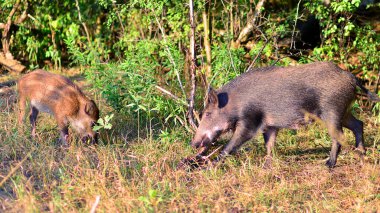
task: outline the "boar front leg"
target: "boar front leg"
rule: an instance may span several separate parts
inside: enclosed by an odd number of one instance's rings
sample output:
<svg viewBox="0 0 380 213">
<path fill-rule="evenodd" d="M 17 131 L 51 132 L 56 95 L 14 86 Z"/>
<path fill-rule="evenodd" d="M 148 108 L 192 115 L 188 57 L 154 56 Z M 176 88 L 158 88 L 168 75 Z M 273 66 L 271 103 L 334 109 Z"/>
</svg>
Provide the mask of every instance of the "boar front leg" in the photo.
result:
<svg viewBox="0 0 380 213">
<path fill-rule="evenodd" d="M 64 127 L 60 127 L 60 142 L 61 142 L 63 146 L 67 147 L 68 145 L 68 134 L 69 134 L 68 130 L 68 126 L 62 126 Z"/>
<path fill-rule="evenodd" d="M 69 137 L 68 123 L 66 119 L 61 117 L 56 117 L 57 122 L 60 130 L 60 139 L 59 139 L 62 145 L 66 147 L 68 146 L 68 135 Z"/>
<path fill-rule="evenodd" d="M 257 127 L 253 128 L 248 128 L 247 125 L 237 123 L 236 129 L 230 141 L 225 147 L 221 153 L 219 157 L 219 159 L 231 154 L 235 153 L 240 147 L 242 145 L 247 141 L 251 139 L 256 133 L 258 129 Z"/>
<path fill-rule="evenodd" d="M 343 131 L 341 127 L 335 127 L 335 128 L 328 125 L 327 124 L 329 134 L 332 140 L 332 147 L 331 149 L 329 158 L 326 164 L 329 168 L 333 168 L 336 165 L 337 157 L 341 149 L 341 145 L 339 141 L 343 139 Z"/>
<path fill-rule="evenodd" d="M 265 143 L 265 145 L 267 153 L 266 159 L 264 164 L 264 168 L 270 168 L 272 164 L 272 150 L 275 143 L 276 137 L 277 137 L 278 129 L 274 128 L 268 128 L 263 134 L 264 139 Z"/>
</svg>

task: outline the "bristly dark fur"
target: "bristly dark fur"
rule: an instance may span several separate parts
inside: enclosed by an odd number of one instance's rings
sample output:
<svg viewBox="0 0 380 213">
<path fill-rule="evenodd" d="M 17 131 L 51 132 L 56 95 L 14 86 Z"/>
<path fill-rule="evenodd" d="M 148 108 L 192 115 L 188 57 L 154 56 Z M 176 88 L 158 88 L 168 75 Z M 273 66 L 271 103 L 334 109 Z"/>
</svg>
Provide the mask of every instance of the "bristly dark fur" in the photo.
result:
<svg viewBox="0 0 380 213">
<path fill-rule="evenodd" d="M 207 97 L 209 103 L 204 110 L 208 116 L 202 118 L 201 122 L 192 142 L 194 147 L 207 146 L 215 140 L 226 128 L 235 130 L 231 140 L 225 147 L 220 157 L 233 153 L 245 142 L 250 139 L 260 131 L 264 132 L 267 151 L 269 157 L 278 130 L 282 128 L 296 129 L 310 122 L 309 118 L 322 120 L 328 128 L 333 144 L 328 166 L 334 167 L 340 147 L 341 134 L 343 134 L 342 127 L 346 127 L 355 133 L 356 141 L 356 147 L 365 152 L 363 140 L 363 124 L 352 115 L 349 109 L 355 98 L 355 90 L 358 86 L 372 100 L 380 102 L 380 98 L 366 89 L 354 75 L 341 69 L 332 63 L 328 62 L 317 62 L 312 64 L 284 67 L 277 67 L 273 66 L 250 70 L 237 77 L 216 91 L 211 89 Z"/>
</svg>

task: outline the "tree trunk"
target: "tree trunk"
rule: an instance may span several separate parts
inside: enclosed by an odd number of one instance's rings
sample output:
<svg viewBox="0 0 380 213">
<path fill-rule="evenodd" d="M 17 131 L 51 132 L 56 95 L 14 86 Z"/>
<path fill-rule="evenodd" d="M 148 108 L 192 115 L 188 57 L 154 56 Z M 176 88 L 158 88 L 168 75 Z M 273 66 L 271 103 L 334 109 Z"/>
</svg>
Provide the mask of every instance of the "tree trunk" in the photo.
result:
<svg viewBox="0 0 380 213">
<path fill-rule="evenodd" d="M 211 76 L 211 59 L 212 61 L 211 52 L 211 46 L 209 38 L 210 33 L 209 28 L 209 18 L 207 6 L 208 8 L 207 4 L 202 14 L 203 19 L 204 31 L 204 44 L 206 55 L 206 76 L 209 77 Z"/>
<path fill-rule="evenodd" d="M 12 60 L 13 60 L 13 56 L 10 52 L 9 50 L 10 48 L 10 39 L 11 35 L 10 32 L 10 28 L 12 24 L 12 18 L 18 9 L 20 5 L 20 1 L 22 0 L 17 0 L 10 13 L 7 18 L 7 22 L 5 24 L 1 24 L 2 30 L 3 28 L 1 43 L 2 41 L 3 52 L 6 58 Z"/>
<path fill-rule="evenodd" d="M 26 70 L 26 67 L 19 62 L 19 61 L 12 59 L 7 58 L 4 54 L 0 52 L 0 64 L 2 64 L 7 70 L 11 71 L 22 72 Z"/>
<path fill-rule="evenodd" d="M 196 88 L 196 65 L 195 38 L 195 20 L 194 22 L 193 0 L 189 0 L 190 14 L 190 28 L 191 26 L 190 35 L 190 64 L 191 84 L 191 88 L 189 100 L 188 115 L 188 122 L 195 130 L 197 127 L 194 120 L 194 103 Z"/>
<path fill-rule="evenodd" d="M 91 44 L 91 41 L 89 32 L 86 25 L 82 20 L 80 9 L 78 0 L 75 0 L 78 13 L 79 22 L 81 23 L 85 31 L 87 40 L 88 40 L 88 43 Z"/>
<path fill-rule="evenodd" d="M 235 43 L 234 45 L 235 47 L 239 47 L 241 43 L 242 43 L 246 42 L 251 32 L 253 31 L 257 17 L 259 17 L 261 10 L 262 7 L 265 2 L 265 0 L 259 0 L 257 4 L 256 5 L 255 10 L 253 16 L 251 20 L 247 21 L 247 25 L 243 28 L 239 35 L 238 39 L 233 43 Z"/>
<path fill-rule="evenodd" d="M 230 12 L 229 10 L 230 16 L 230 34 L 232 37 L 233 39 L 234 37 L 234 16 L 233 12 L 234 4 L 234 0 L 231 0 L 230 3 Z"/>
<path fill-rule="evenodd" d="M 3 29 L 1 41 L 3 49 L 1 53 L 0 51 L 0 64 L 4 65 L 5 68 L 10 71 L 22 72 L 22 71 L 26 70 L 26 67 L 22 65 L 19 61 L 15 60 L 11 52 L 10 51 L 10 43 L 11 35 L 10 30 L 12 25 L 14 24 L 18 24 L 24 21 L 27 17 L 28 2 L 27 1 L 23 2 L 24 4 L 24 10 L 21 14 L 16 21 L 12 22 L 12 19 L 15 14 L 20 7 L 21 0 L 17 0 L 17 1 L 13 7 L 7 18 L 7 22 L 5 23 L 0 23 L 0 29 Z"/>
</svg>

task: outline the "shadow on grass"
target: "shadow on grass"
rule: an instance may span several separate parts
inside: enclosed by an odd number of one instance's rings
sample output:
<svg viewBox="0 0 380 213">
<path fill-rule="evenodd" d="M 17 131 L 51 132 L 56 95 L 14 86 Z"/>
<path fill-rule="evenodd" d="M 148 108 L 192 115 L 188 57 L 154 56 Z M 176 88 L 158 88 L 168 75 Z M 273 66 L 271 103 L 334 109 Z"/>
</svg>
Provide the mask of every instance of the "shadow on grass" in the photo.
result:
<svg viewBox="0 0 380 213">
<path fill-rule="evenodd" d="M 328 148 L 322 147 L 315 147 L 317 148 L 300 149 L 301 148 L 287 149 L 286 151 L 282 151 L 281 154 L 281 155 L 288 156 L 297 155 L 301 156 L 306 155 L 312 155 L 317 156 L 322 155 L 324 156 L 328 154 L 330 150 Z"/>
</svg>

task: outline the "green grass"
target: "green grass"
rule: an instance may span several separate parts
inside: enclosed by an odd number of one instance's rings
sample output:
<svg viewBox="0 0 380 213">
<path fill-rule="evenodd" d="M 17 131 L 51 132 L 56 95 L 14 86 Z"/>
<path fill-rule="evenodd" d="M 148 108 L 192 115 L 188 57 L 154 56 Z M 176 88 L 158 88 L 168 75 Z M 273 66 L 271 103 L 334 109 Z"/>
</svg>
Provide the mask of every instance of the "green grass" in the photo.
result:
<svg viewBox="0 0 380 213">
<path fill-rule="evenodd" d="M 38 121 L 38 136 L 35 142 L 31 140 L 27 122 L 23 134 L 17 126 L 15 107 L 2 105 L 0 109 L 0 182 L 5 181 L 0 188 L 0 212 L 33 212 L 37 211 L 68 212 L 89 212 L 94 205 L 97 195 L 101 198 L 95 209 L 99 212 L 116 212 L 187 211 L 222 212 L 243 210 L 281 212 L 292 212 L 296 211 L 311 212 L 380 212 L 380 137 L 379 126 L 372 122 L 376 118 L 363 114 L 359 117 L 365 121 L 365 136 L 368 152 L 362 164 L 352 149 L 355 140 L 350 132 L 345 133 L 348 143 L 344 148 L 338 159 L 337 167 L 331 170 L 325 167 L 324 162 L 330 149 L 330 140 L 325 129 L 315 124 L 296 132 L 285 130 L 281 131 L 277 140 L 273 169 L 263 169 L 265 151 L 261 135 L 247 143 L 236 156 L 227 158 L 225 162 L 206 169 L 197 169 L 190 171 L 176 169 L 177 165 L 182 159 L 195 153 L 188 144 L 192 135 L 179 128 L 174 134 L 161 134 L 162 138 L 150 135 L 149 128 L 141 128 L 139 133 L 134 122 L 115 113 L 112 131 L 102 132 L 100 145 L 86 145 L 74 141 L 68 149 L 61 148 L 56 142 L 59 135 L 54 119 L 43 114 Z M 113 112 L 104 104 L 99 104 L 104 115 Z"/>
</svg>

